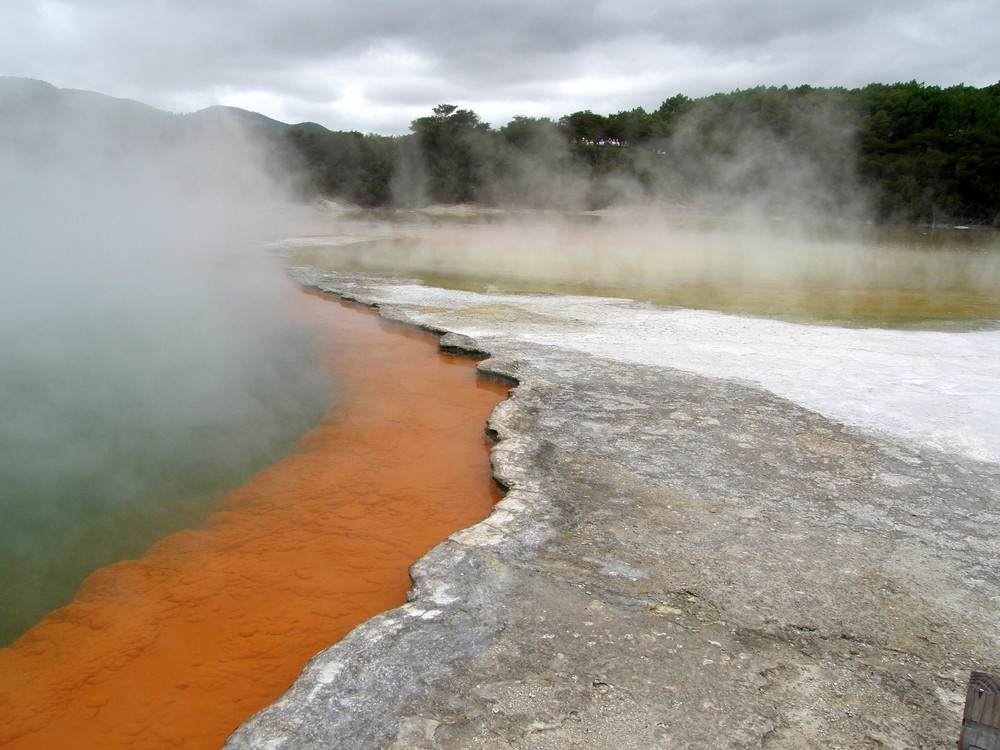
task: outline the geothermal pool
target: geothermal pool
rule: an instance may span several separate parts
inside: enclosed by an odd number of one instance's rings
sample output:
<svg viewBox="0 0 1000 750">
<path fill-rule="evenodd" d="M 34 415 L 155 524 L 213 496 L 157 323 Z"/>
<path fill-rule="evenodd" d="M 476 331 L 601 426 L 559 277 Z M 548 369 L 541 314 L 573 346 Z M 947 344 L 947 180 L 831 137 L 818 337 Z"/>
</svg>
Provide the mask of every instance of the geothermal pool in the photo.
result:
<svg viewBox="0 0 1000 750">
<path fill-rule="evenodd" d="M 485 517 L 500 494 L 491 477 L 484 428 L 487 415 L 506 395 L 506 386 L 477 377 L 473 361 L 440 353 L 433 336 L 383 323 L 372 313 L 303 294 L 301 309 L 318 331 L 328 367 L 335 372 L 341 396 L 318 426 L 300 439 L 291 453 L 228 495 L 200 529 L 169 535 L 140 558 L 105 567 L 89 577 L 70 604 L 53 612 L 0 654 L 0 744 L 7 748 L 93 747 L 108 748 L 216 748 L 248 716 L 272 702 L 289 686 L 309 658 L 363 620 L 405 602 L 409 565 L 450 533 Z"/>
<path fill-rule="evenodd" d="M 330 350 L 348 353 L 344 362 L 332 361 L 347 397 L 291 453 L 229 496 L 201 529 L 170 536 L 141 559 L 111 566 L 90 577 L 72 604 L 51 614 L 11 648 L 0 650 L 0 744 L 23 749 L 89 744 L 102 747 L 217 747 L 239 722 L 280 695 L 312 654 L 341 637 L 352 625 L 404 601 L 407 565 L 450 532 L 485 516 L 496 497 L 481 431 L 488 412 L 504 396 L 504 387 L 477 379 L 472 363 L 437 353 L 432 339 L 411 330 L 387 332 L 374 316 L 308 296 L 301 302 Z M 1000 461 L 1000 345 L 997 253 L 992 245 L 911 249 L 831 243 L 801 244 L 801 236 L 760 238 L 738 248 L 716 232 L 668 234 L 664 227 L 587 219 L 567 226 L 508 226 L 492 219 L 376 221 L 356 217 L 333 221 L 324 233 L 282 244 L 289 262 L 332 268 L 413 274 L 450 289 L 395 285 L 385 299 L 418 306 L 430 326 L 450 310 L 462 313 L 460 332 L 483 338 L 496 334 L 506 308 L 527 310 L 523 329 L 503 332 L 526 340 L 718 377 L 743 378 L 842 422 L 988 461 Z M 543 294 L 524 300 L 507 291 L 600 292 L 657 304 Z M 427 458 L 424 447 L 449 457 L 447 470 L 466 467 L 470 474 L 459 480 Z"/>
<path fill-rule="evenodd" d="M 483 292 L 579 294 L 627 298 L 654 304 L 853 327 L 965 329 L 1000 319 L 1000 233 L 923 228 L 875 227 L 862 224 L 814 225 L 791 221 L 723 219 L 636 209 L 605 213 L 564 215 L 446 210 L 435 211 L 333 212 L 318 217 L 310 235 L 276 243 L 291 264 L 323 269 L 409 275 L 441 287 Z"/>
</svg>

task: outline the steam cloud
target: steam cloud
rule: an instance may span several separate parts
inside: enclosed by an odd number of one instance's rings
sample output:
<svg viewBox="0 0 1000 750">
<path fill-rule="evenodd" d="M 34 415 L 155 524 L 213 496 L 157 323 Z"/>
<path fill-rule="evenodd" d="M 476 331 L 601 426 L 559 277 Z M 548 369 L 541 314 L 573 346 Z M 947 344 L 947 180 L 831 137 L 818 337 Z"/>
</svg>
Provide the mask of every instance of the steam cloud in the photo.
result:
<svg viewBox="0 0 1000 750">
<path fill-rule="evenodd" d="M 207 499 L 277 456 L 318 418 L 329 396 L 323 375 L 314 367 L 310 333 L 283 312 L 292 289 L 254 246 L 282 230 L 274 222 L 287 208 L 264 155 L 241 130 L 222 120 L 198 124 L 136 110 L 130 118 L 83 100 L 52 115 L 35 106 L 8 114 L 0 140 L 0 253 L 0 575 L 6 620 L 0 624 L 0 643 L 11 638 L 51 608 L 65 602 L 85 573 L 122 557 L 137 555 L 163 534 L 199 521 L 210 509 Z"/>
<path fill-rule="evenodd" d="M 991 317 L 998 311 L 994 300 L 1000 288 L 1000 261 L 995 238 L 985 233 L 956 234 L 868 225 L 872 198 L 857 172 L 858 143 L 850 112 L 828 104 L 800 114 L 791 132 L 778 132 L 751 113 L 735 116 L 706 108 L 683 120 L 672 134 L 637 147 L 570 145 L 552 122 L 522 120 L 503 130 L 502 155 L 492 172 L 474 171 L 432 148 L 423 158 L 413 141 L 403 151 L 394 173 L 393 194 L 400 208 L 429 207 L 432 186 L 472 181 L 481 200 L 504 210 L 463 219 L 458 211 L 430 207 L 422 222 L 416 214 L 400 214 L 393 232 L 351 225 L 352 216 L 341 216 L 337 233 L 380 237 L 379 241 L 342 244 L 326 257 L 356 269 L 423 275 L 441 283 L 449 279 L 517 289 L 589 289 L 673 304 L 696 305 L 697 290 L 713 290 L 714 302 L 743 290 L 742 301 L 722 308 L 842 319 L 857 314 L 884 317 L 888 322 L 959 315 Z M 454 149 L 474 164 L 490 164 L 499 137 L 471 130 L 455 137 Z M 322 253 L 300 253 L 301 262 L 323 264 Z"/>
</svg>

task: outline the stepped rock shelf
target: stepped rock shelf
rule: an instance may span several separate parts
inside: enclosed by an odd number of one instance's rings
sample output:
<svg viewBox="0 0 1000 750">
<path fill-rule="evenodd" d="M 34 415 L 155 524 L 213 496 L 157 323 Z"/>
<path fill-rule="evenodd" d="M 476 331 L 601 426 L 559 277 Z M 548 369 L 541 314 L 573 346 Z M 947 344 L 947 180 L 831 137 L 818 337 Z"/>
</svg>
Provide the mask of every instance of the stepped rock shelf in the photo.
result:
<svg viewBox="0 0 1000 750">
<path fill-rule="evenodd" d="M 509 491 L 487 520 L 453 535 L 414 565 L 410 602 L 364 623 L 311 661 L 290 691 L 231 735 L 226 748 L 808 748 L 952 748 L 958 735 L 968 671 L 995 671 L 1000 663 L 1000 582 L 995 564 L 1000 547 L 1000 466 L 994 461 L 844 424 L 740 379 L 712 377 L 552 342 L 582 340 L 596 315 L 643 308 L 624 300 L 488 295 L 434 289 L 406 279 L 295 269 L 301 285 L 379 308 L 381 314 L 441 333 L 441 347 L 485 354 L 480 370 L 518 384 L 490 418 L 494 475 Z M 621 339 L 621 349 L 645 344 Z"/>
</svg>

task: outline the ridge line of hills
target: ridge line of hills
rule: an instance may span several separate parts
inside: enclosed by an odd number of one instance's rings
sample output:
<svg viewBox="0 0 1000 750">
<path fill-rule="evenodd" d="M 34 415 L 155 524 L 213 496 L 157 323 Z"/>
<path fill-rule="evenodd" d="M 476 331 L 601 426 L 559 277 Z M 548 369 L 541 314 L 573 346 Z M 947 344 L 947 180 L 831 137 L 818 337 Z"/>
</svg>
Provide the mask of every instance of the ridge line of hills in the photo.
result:
<svg viewBox="0 0 1000 750">
<path fill-rule="evenodd" d="M 0 107 L 9 107 L 19 99 L 23 103 L 31 102 L 41 105 L 57 106 L 62 102 L 95 106 L 106 109 L 117 107 L 135 114 L 143 113 L 154 116 L 162 115 L 178 118 L 198 118 L 211 117 L 224 112 L 247 124 L 264 129 L 278 130 L 293 127 L 312 132 L 333 132 L 316 122 L 285 123 L 257 112 L 226 105 L 214 105 L 189 113 L 175 113 L 160 109 L 134 99 L 113 96 L 83 89 L 61 88 L 40 79 L 6 76 L 0 76 Z"/>
</svg>

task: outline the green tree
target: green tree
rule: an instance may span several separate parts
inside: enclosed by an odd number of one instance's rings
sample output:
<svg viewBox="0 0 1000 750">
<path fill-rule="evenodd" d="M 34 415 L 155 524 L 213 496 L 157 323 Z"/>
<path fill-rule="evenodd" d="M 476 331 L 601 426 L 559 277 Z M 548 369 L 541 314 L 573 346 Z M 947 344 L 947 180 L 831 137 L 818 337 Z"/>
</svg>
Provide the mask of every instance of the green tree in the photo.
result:
<svg viewBox="0 0 1000 750">
<path fill-rule="evenodd" d="M 560 118 L 559 123 L 568 139 L 584 142 L 589 141 L 595 142 L 604 138 L 607 128 L 607 117 L 596 114 L 589 110 L 584 110 Z"/>
<path fill-rule="evenodd" d="M 444 203 L 456 203 L 475 202 L 479 197 L 490 166 L 492 149 L 491 128 L 473 112 L 450 104 L 441 104 L 433 109 L 433 115 L 414 120 L 411 125 L 420 157 L 427 174 L 429 197 L 434 201 Z"/>
</svg>

